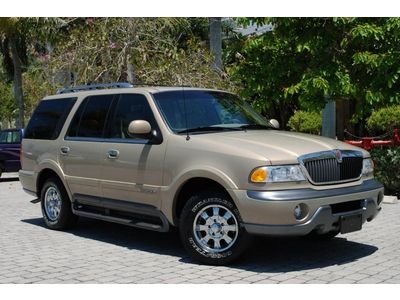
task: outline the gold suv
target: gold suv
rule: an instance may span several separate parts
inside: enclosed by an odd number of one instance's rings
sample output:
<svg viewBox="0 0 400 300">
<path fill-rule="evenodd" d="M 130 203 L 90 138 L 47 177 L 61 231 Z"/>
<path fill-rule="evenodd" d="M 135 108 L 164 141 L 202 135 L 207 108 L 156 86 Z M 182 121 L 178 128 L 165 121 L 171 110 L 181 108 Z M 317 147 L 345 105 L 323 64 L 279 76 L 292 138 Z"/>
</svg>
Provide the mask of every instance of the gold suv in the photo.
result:
<svg viewBox="0 0 400 300">
<path fill-rule="evenodd" d="M 207 264 L 225 265 L 240 255 L 249 244 L 249 236 L 256 234 L 285 236 L 300 235 L 321 239 L 331 238 L 338 234 L 360 230 L 365 221 L 371 221 L 381 209 L 380 205 L 383 198 L 383 186 L 373 178 L 373 164 L 368 152 L 335 140 L 317 136 L 277 130 L 278 122 L 265 119 L 233 94 L 217 90 L 175 87 L 136 87 L 120 83 L 77 87 L 61 90 L 55 95 L 44 98 L 37 107 L 26 129 L 22 143 L 20 179 L 24 189 L 40 199 L 44 220 L 49 228 L 60 230 L 73 225 L 79 216 L 99 219 L 162 232 L 168 231 L 172 225 L 178 227 L 183 245 L 193 258 Z"/>
</svg>

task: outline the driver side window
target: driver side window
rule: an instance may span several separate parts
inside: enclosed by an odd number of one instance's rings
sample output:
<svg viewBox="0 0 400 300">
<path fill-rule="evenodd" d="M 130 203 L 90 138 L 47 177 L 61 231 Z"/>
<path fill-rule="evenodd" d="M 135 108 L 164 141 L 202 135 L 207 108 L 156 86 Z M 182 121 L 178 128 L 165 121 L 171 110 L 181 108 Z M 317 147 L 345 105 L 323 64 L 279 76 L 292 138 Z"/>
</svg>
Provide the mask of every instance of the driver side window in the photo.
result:
<svg viewBox="0 0 400 300">
<path fill-rule="evenodd" d="M 147 100 L 145 96 L 140 94 L 122 94 L 117 102 L 113 117 L 111 121 L 110 129 L 110 133 L 109 137 L 119 139 L 143 139 L 140 137 L 133 137 L 128 134 L 128 129 L 130 122 L 137 120 L 143 120 L 148 121 L 153 129 L 155 128 L 155 120 L 152 112 Z"/>
</svg>

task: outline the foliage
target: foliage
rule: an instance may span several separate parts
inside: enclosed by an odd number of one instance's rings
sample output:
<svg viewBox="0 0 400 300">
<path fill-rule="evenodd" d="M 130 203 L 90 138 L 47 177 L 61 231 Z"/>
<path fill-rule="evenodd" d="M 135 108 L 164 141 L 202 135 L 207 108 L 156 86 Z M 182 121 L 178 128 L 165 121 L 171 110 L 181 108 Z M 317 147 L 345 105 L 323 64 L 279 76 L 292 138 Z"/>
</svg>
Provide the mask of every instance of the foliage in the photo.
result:
<svg viewBox="0 0 400 300">
<path fill-rule="evenodd" d="M 208 20 L 204 18 L 7 18 L 9 26 L 4 25 L 4 19 L 0 19 L 0 34 L 20 33 L 24 37 L 23 49 L 26 56 L 23 67 L 24 107 L 28 117 L 38 101 L 46 95 L 56 93 L 57 87 L 93 83 L 125 81 L 164 85 L 188 85 L 226 89 L 231 90 L 235 88 L 225 74 L 217 73 L 212 67 L 212 60 L 206 41 L 208 37 Z M 4 80 L 9 82 L 13 77 L 10 55 L 7 59 L 0 59 Z M 5 107 L 1 101 L 0 106 Z"/>
<path fill-rule="evenodd" d="M 395 106 L 390 106 L 382 108 L 373 112 L 367 121 L 367 125 L 369 129 L 373 132 L 378 132 L 387 131 L 394 127 L 395 127 L 400 129 L 400 105 L 393 105 Z"/>
<path fill-rule="evenodd" d="M 231 65 L 229 70 L 234 81 L 244 86 L 243 95 L 253 101 L 260 110 L 266 113 L 271 111 L 282 118 L 290 115 L 292 111 L 298 108 L 309 109 L 321 109 L 328 98 L 334 99 L 348 99 L 356 102 L 356 119 L 360 120 L 366 117 L 371 109 L 400 103 L 400 35 L 400 18 L 245 18 L 238 21 L 245 25 L 252 23 L 260 25 L 271 23 L 274 29 L 266 34 L 243 37 L 240 41 L 242 47 L 228 59 Z"/>
<path fill-rule="evenodd" d="M 0 80 L 0 129 L 5 129 L 10 124 L 14 121 L 17 114 L 16 111 L 17 107 L 14 98 L 11 84 Z"/>
<path fill-rule="evenodd" d="M 23 86 L 23 74 L 27 69 L 30 63 L 29 56 L 31 48 L 41 51 L 45 48 L 45 44 L 56 40 L 61 34 L 60 28 L 65 25 L 64 22 L 59 22 L 60 18 L 26 18 L 9 17 L 5 18 L 0 18 L 0 43 L 1 63 L 4 80 L 8 82 L 13 82 L 14 92 L 14 97 L 17 103 L 17 107 L 18 115 L 16 116 L 17 126 L 24 127 L 24 120 L 26 116 L 24 111 L 25 109 Z"/>
<path fill-rule="evenodd" d="M 300 110 L 295 112 L 295 113 L 289 120 L 287 126 L 293 131 L 308 133 L 313 134 L 319 134 L 321 130 L 322 126 L 322 117 L 321 113 L 317 112 L 309 111 L 302 111 Z"/>
<path fill-rule="evenodd" d="M 76 83 L 81 84 L 96 82 L 134 81 L 138 83 L 147 83 L 165 85 L 186 85 L 229 88 L 229 82 L 223 79 L 212 67 L 212 59 L 207 48 L 203 45 L 201 40 L 191 32 L 191 24 L 199 34 L 203 34 L 201 22 L 192 19 L 182 18 L 87 18 L 84 23 L 81 23 L 70 30 L 68 38 L 60 42 L 53 53 L 49 57 L 49 64 L 53 74 L 61 70 L 74 72 L 76 76 Z M 133 70 L 134 79 L 129 81 L 129 70 Z"/>
<path fill-rule="evenodd" d="M 375 148 L 371 150 L 371 157 L 373 158 L 375 166 L 375 176 L 378 180 L 384 184 L 385 188 L 385 193 L 400 196 L 400 147 L 395 147 L 393 148 Z"/>
</svg>

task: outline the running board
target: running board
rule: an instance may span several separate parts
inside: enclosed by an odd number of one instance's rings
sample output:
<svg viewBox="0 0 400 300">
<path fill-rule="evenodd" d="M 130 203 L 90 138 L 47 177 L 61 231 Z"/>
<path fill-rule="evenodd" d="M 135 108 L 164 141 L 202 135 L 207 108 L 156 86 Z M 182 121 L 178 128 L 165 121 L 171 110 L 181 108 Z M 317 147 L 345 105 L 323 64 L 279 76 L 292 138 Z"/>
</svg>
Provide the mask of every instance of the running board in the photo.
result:
<svg viewBox="0 0 400 300">
<path fill-rule="evenodd" d="M 72 210 L 75 215 L 102 220 L 150 230 L 161 232 L 169 232 L 169 222 L 163 213 L 155 207 L 150 205 L 129 202 L 120 200 L 110 199 L 79 194 L 75 194 L 73 197 Z"/>
<path fill-rule="evenodd" d="M 90 218 L 116 223 L 130 226 L 149 230 L 161 232 L 168 232 L 169 230 L 169 224 L 157 225 L 159 224 L 154 224 L 139 220 L 134 220 L 109 216 L 93 213 L 82 211 L 77 210 L 73 210 L 73 214 L 80 216 Z"/>
</svg>

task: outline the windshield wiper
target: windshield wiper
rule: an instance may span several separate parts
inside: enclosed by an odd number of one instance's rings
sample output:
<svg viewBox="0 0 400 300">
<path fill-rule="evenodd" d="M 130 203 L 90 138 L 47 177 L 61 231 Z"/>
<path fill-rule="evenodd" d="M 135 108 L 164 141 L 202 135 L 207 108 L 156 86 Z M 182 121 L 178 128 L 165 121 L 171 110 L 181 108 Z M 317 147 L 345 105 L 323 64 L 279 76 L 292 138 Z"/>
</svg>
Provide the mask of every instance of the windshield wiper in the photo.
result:
<svg viewBox="0 0 400 300">
<path fill-rule="evenodd" d="M 256 124 L 245 124 L 247 125 L 243 125 L 238 128 L 245 129 L 276 129 L 273 127 L 268 125 Z"/>
<path fill-rule="evenodd" d="M 240 130 L 240 128 L 230 127 L 212 126 L 203 126 L 201 127 L 191 128 L 183 130 L 178 131 L 177 133 L 179 134 L 184 133 L 198 132 L 202 132 L 211 131 L 209 132 L 216 131 L 229 131 Z"/>
</svg>

